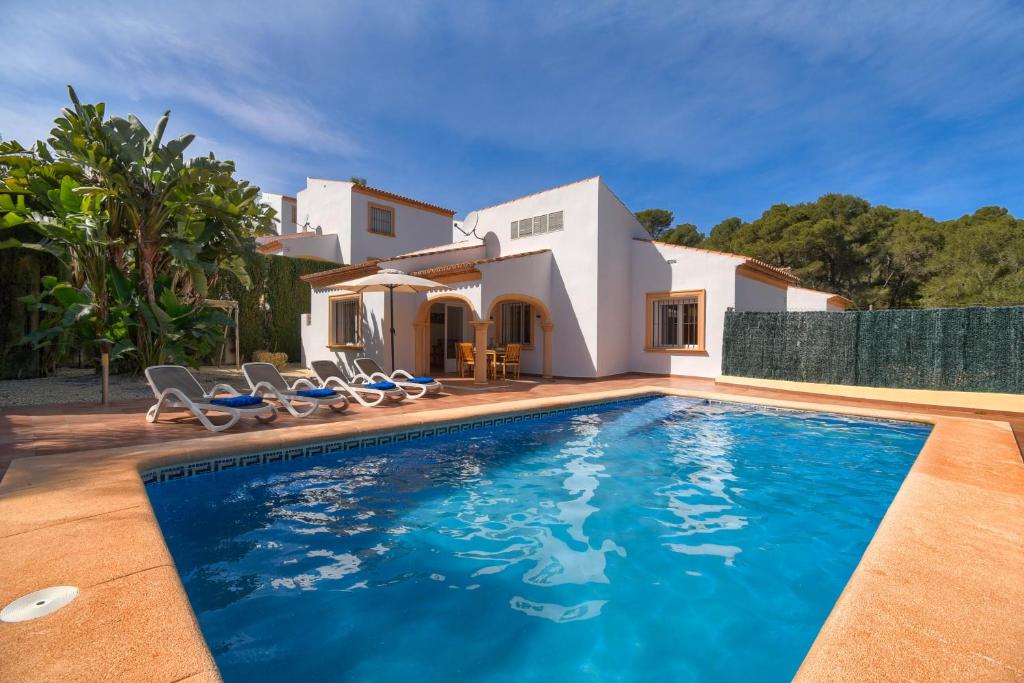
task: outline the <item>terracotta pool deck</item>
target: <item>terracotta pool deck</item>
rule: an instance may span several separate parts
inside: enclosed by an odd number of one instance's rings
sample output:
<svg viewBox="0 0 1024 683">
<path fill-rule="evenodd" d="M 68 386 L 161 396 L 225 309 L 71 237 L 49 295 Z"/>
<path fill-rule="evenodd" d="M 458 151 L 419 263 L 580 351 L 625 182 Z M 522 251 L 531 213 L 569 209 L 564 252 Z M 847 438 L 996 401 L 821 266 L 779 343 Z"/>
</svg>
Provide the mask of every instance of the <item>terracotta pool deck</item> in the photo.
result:
<svg viewBox="0 0 1024 683">
<path fill-rule="evenodd" d="M 196 681 L 220 679 L 152 513 L 139 472 L 155 467 L 364 433 L 396 430 L 430 422 L 464 420 L 490 414 L 540 409 L 593 400 L 608 400 L 652 391 L 795 408 L 931 422 L 936 426 L 798 673 L 800 680 L 1024 680 L 1024 465 L 1012 428 L 1024 429 L 1024 415 L 856 400 L 716 384 L 710 380 L 625 375 L 600 381 L 523 382 L 481 390 L 454 384 L 452 394 L 399 407 L 370 409 L 353 406 L 346 415 L 323 414 L 300 422 L 285 414 L 269 427 L 247 420 L 228 432 L 213 435 L 185 416 L 152 425 L 143 421 L 148 400 L 109 407 L 9 408 L 0 414 L 0 526 L 0 606 L 25 593 L 50 585 L 75 584 L 82 594 L 66 608 L 36 621 L 0 625 L 0 681 Z"/>
</svg>

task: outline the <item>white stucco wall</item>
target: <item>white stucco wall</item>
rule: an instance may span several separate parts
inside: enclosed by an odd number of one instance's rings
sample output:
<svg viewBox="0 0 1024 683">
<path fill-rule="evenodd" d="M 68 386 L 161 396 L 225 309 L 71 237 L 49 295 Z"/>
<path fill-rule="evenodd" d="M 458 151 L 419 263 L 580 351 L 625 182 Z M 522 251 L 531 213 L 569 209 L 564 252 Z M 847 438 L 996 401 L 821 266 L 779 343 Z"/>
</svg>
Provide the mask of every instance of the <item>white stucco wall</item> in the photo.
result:
<svg viewBox="0 0 1024 683">
<path fill-rule="evenodd" d="M 837 304 L 831 304 L 827 301 L 834 295 L 831 293 L 799 287 L 790 287 L 787 291 L 787 310 L 798 311 L 831 311 L 838 312 L 846 310 L 844 306 Z"/>
<path fill-rule="evenodd" d="M 552 264 L 552 253 L 546 252 L 537 254 L 480 265 L 482 289 L 482 314 L 484 318 L 497 319 L 497 311 L 494 305 L 497 298 L 507 294 L 516 294 L 534 298 L 542 302 L 550 309 L 550 295 Z M 529 374 L 541 374 L 543 361 L 543 338 L 542 321 L 538 319 L 539 311 L 533 311 L 531 332 L 532 348 L 523 348 L 521 372 Z M 553 320 L 555 327 L 552 340 L 553 350 L 557 350 L 559 324 Z M 489 339 L 498 339 L 499 332 L 492 323 L 488 331 Z"/>
<path fill-rule="evenodd" d="M 634 371 L 661 374 L 713 377 L 720 374 L 725 310 L 734 305 L 736 276 L 734 268 L 744 260 L 710 252 L 633 240 L 632 244 L 631 273 L 631 304 L 628 310 L 630 337 L 630 369 Z M 647 320 L 646 294 L 651 293 L 705 289 L 705 354 L 679 354 L 644 351 Z"/>
<path fill-rule="evenodd" d="M 737 274 L 735 288 L 735 300 L 734 307 L 736 311 L 781 312 L 787 310 L 787 288 L 783 286 L 777 286 Z"/>
<path fill-rule="evenodd" d="M 351 191 L 351 251 L 347 263 L 357 263 L 372 259 L 380 259 L 447 243 L 451 241 L 452 227 L 452 217 L 354 191 Z M 395 236 L 391 237 L 368 232 L 369 207 L 370 203 L 391 208 L 395 210 Z"/>
<path fill-rule="evenodd" d="M 339 243 L 333 252 L 339 255 L 337 262 L 351 263 L 351 247 L 348 240 L 351 218 L 351 182 L 312 178 L 307 178 L 307 187 L 296 194 L 298 217 L 298 222 L 301 226 L 308 222 L 310 230 L 320 229 L 323 235 L 334 235 Z"/>
<path fill-rule="evenodd" d="M 294 203 L 293 198 L 280 194 L 262 192 L 260 198 L 261 203 L 271 207 L 276 211 L 277 215 L 275 219 L 275 230 L 279 235 L 294 234 L 296 230 L 295 216 L 293 212 Z"/>
<path fill-rule="evenodd" d="M 598 372 L 598 201 L 600 181 L 597 177 L 545 191 L 480 210 L 471 218 L 467 217 L 465 226 L 475 225 L 477 234 L 482 236 L 493 231 L 493 255 L 504 255 L 547 249 L 552 251 L 548 305 L 555 327 L 553 333 L 553 373 L 558 376 L 581 377 L 596 377 Z M 515 239 L 511 238 L 511 221 L 563 210 L 563 231 Z"/>
<path fill-rule="evenodd" d="M 282 248 L 279 255 L 297 258 L 307 258 L 330 261 L 341 264 L 342 260 L 339 240 L 335 234 L 305 237 L 298 239 L 281 240 Z"/>
<path fill-rule="evenodd" d="M 629 372 L 631 365 L 630 351 L 631 335 L 627 325 L 623 324 L 624 313 L 630 309 L 633 272 L 632 261 L 634 238 L 645 238 L 649 235 L 636 219 L 634 215 L 603 182 L 599 181 L 598 209 L 599 213 L 598 251 L 596 286 L 597 290 L 597 328 L 598 350 L 597 375 L 604 376 Z"/>
</svg>

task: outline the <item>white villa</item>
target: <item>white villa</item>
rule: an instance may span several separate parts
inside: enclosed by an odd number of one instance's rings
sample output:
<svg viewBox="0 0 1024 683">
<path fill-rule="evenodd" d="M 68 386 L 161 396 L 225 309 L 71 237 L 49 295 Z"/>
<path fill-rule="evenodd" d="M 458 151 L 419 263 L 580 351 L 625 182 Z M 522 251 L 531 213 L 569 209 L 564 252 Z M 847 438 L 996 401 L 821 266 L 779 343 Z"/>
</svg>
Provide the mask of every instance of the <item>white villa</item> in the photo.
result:
<svg viewBox="0 0 1024 683">
<path fill-rule="evenodd" d="M 600 177 L 594 177 L 470 212 L 461 223 L 454 220 L 455 211 L 351 182 L 311 178 L 297 196 L 263 195 L 280 215 L 279 235 L 262 239 L 261 253 L 324 259 L 349 264 L 303 278 L 312 286 L 311 312 L 302 321 L 303 363 L 329 358 L 350 366 L 353 359 L 368 354 L 387 368 L 390 323 L 384 293 L 355 294 L 345 290 L 345 282 L 389 267 L 446 284 L 451 289 L 427 294 L 395 294 L 396 365 L 424 375 L 457 372 L 457 342 L 474 342 L 477 354 L 475 380 L 486 382 L 485 348 L 513 343 L 523 344 L 523 374 L 593 378 L 633 372 L 713 377 L 721 372 L 724 316 L 726 311 L 844 310 L 851 302 L 835 294 L 800 288 L 793 273 L 745 256 L 655 242 Z"/>
</svg>

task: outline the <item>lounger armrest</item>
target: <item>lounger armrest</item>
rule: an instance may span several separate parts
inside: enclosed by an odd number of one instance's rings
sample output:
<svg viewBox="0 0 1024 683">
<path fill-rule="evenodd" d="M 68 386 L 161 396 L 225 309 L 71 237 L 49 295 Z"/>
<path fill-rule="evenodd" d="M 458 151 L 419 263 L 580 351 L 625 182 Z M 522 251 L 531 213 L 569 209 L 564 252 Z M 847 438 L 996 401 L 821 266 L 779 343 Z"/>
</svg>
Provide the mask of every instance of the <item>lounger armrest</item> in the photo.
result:
<svg viewBox="0 0 1024 683">
<path fill-rule="evenodd" d="M 300 386 L 310 389 L 315 389 L 319 388 L 310 380 L 306 378 L 299 378 L 290 387 L 292 391 L 298 391 Z"/>
<path fill-rule="evenodd" d="M 413 375 L 406 371 L 401 369 L 395 369 L 392 374 L 392 378 L 395 378 L 397 376 L 406 379 L 413 379 Z"/>
<path fill-rule="evenodd" d="M 184 406 L 188 406 L 197 402 L 189 398 L 184 392 L 179 389 L 171 387 L 164 390 L 157 397 L 158 403 L 161 403 L 165 401 L 169 398 L 175 398 Z"/>
<path fill-rule="evenodd" d="M 206 394 L 207 398 L 215 398 L 219 392 L 227 393 L 233 396 L 239 396 L 243 394 L 235 389 L 235 388 L 225 383 L 220 383 L 213 386 L 210 391 Z"/>
<path fill-rule="evenodd" d="M 343 388 L 347 386 L 347 382 L 340 378 L 336 376 L 331 376 L 321 381 L 321 388 L 325 388 L 329 387 L 332 383 L 339 386 Z"/>
<path fill-rule="evenodd" d="M 252 395 L 257 396 L 269 396 L 280 399 L 282 396 L 280 391 L 270 383 L 265 381 L 261 381 L 252 386 Z"/>
<path fill-rule="evenodd" d="M 353 375 L 350 384 L 357 386 L 361 384 L 369 384 L 374 383 L 373 379 L 365 374 L 360 372 Z M 384 381 L 390 381 L 386 377 Z"/>
</svg>

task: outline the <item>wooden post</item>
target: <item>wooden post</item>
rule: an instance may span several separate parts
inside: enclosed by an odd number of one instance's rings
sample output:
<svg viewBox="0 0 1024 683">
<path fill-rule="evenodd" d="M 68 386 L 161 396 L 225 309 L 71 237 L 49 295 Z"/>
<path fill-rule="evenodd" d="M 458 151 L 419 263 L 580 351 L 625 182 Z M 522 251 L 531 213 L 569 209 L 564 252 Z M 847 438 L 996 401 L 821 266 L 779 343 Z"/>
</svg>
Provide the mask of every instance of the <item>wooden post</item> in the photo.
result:
<svg viewBox="0 0 1024 683">
<path fill-rule="evenodd" d="M 234 318 L 235 322 L 234 339 L 234 354 L 236 367 L 240 368 L 241 364 L 240 353 L 240 337 L 239 322 L 240 318 L 239 311 L 239 304 L 236 300 L 234 304 Z"/>
<path fill-rule="evenodd" d="M 553 351 L 552 344 L 552 336 L 553 324 L 549 322 L 542 322 L 543 338 L 543 358 L 542 375 L 544 379 L 552 379 L 552 355 Z"/>
<path fill-rule="evenodd" d="M 415 351 L 415 359 L 414 370 L 417 375 L 424 376 L 430 374 L 429 327 L 429 322 L 414 321 Z"/>
<path fill-rule="evenodd" d="M 477 320 L 471 322 L 475 331 L 475 341 L 474 339 L 475 351 L 474 384 L 488 384 L 487 352 L 487 338 L 488 328 L 493 322 L 489 320 Z"/>
<path fill-rule="evenodd" d="M 102 399 L 102 403 L 104 406 L 109 405 L 110 401 L 109 388 L 109 350 L 105 345 L 101 351 L 101 377 L 102 387 L 101 391 Z"/>
</svg>

